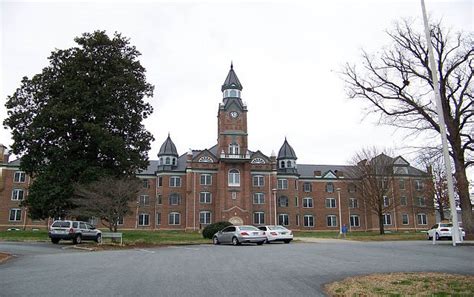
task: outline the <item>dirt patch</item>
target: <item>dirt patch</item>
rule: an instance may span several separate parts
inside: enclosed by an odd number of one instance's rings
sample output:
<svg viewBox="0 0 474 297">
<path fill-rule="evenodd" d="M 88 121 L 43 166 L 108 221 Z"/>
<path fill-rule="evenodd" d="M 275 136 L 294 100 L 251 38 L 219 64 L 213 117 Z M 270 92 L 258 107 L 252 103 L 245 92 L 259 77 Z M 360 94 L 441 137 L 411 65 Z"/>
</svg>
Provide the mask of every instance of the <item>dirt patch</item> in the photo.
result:
<svg viewBox="0 0 474 297">
<path fill-rule="evenodd" d="M 442 273 L 424 272 L 418 272 L 414 273 L 399 273 L 375 274 L 362 276 L 350 277 L 343 280 L 324 285 L 324 289 L 329 296 L 356 296 L 389 295 L 394 296 L 419 295 L 423 296 L 440 295 L 440 296 L 453 295 L 472 296 L 474 289 L 474 276 Z"/>
<path fill-rule="evenodd" d="M 11 256 L 10 254 L 9 254 L 0 252 L 0 264 L 5 262 L 12 257 Z"/>
</svg>

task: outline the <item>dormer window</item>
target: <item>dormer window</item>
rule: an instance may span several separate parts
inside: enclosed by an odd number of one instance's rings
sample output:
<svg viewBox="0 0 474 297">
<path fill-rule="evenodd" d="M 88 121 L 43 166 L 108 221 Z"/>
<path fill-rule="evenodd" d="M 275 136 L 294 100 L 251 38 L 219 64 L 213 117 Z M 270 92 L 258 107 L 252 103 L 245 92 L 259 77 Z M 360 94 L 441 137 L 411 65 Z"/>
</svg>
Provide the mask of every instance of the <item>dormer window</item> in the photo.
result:
<svg viewBox="0 0 474 297">
<path fill-rule="evenodd" d="M 165 161 L 165 165 L 170 165 L 171 164 L 170 159 L 169 157 L 166 157 Z"/>
<path fill-rule="evenodd" d="M 238 155 L 239 153 L 239 145 L 236 143 L 231 143 L 229 146 L 229 154 L 232 155 Z"/>
<path fill-rule="evenodd" d="M 292 167 L 292 164 L 290 160 L 288 160 L 287 163 L 287 167 L 290 168 Z"/>
<path fill-rule="evenodd" d="M 285 168 L 285 161 L 281 161 L 280 166 L 280 168 Z"/>
</svg>

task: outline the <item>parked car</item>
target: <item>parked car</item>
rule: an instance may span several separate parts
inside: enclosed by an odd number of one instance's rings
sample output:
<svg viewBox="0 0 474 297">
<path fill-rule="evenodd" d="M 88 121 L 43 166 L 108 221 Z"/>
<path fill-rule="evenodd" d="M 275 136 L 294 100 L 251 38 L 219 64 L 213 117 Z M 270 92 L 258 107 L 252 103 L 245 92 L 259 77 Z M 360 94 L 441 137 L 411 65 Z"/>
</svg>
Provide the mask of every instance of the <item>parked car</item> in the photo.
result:
<svg viewBox="0 0 474 297">
<path fill-rule="evenodd" d="M 266 240 L 265 232 L 260 230 L 254 226 L 246 225 L 242 226 L 229 226 L 218 232 L 213 236 L 213 243 L 217 245 L 223 243 L 230 243 L 234 245 L 239 245 L 242 243 L 255 243 L 261 246 Z"/>
<path fill-rule="evenodd" d="M 438 240 L 444 238 L 450 238 L 452 237 L 451 232 L 453 225 L 452 223 L 438 223 L 434 225 L 427 231 L 427 239 L 429 240 L 433 238 L 434 235 L 437 241 Z M 465 237 L 465 233 L 464 229 L 460 227 L 460 229 L 463 239 Z"/>
<path fill-rule="evenodd" d="M 84 240 L 93 240 L 100 243 L 102 238 L 102 232 L 94 226 L 86 222 L 80 221 L 58 220 L 53 222 L 48 233 L 49 238 L 51 239 L 52 243 L 57 244 L 61 240 L 72 240 L 76 244 L 80 244 Z"/>
<path fill-rule="evenodd" d="M 258 229 L 265 231 L 266 237 L 266 243 L 268 243 L 278 241 L 282 241 L 285 243 L 290 243 L 293 239 L 293 235 L 292 231 L 280 225 L 268 225 L 266 226 L 259 226 Z"/>
</svg>

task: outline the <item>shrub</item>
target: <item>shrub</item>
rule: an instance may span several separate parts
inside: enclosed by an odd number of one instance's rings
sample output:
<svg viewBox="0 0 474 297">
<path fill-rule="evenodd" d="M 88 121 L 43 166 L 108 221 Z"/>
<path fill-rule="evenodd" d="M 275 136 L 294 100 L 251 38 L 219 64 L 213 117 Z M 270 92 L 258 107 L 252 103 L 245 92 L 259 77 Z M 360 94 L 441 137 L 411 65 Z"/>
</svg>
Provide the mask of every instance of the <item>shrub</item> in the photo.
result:
<svg viewBox="0 0 474 297">
<path fill-rule="evenodd" d="M 209 225 L 204 228 L 202 234 L 204 238 L 212 239 L 213 235 L 224 228 L 233 224 L 227 221 L 220 221 L 222 222 L 217 222 Z"/>
</svg>

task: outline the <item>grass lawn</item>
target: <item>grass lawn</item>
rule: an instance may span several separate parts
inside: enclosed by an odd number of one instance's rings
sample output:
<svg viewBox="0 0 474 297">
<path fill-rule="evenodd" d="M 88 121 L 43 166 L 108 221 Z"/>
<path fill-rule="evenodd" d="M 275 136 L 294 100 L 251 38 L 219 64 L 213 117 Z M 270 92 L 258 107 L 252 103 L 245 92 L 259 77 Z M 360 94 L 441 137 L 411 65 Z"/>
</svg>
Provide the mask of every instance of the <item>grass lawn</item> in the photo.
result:
<svg viewBox="0 0 474 297">
<path fill-rule="evenodd" d="M 180 244 L 194 244 L 211 243 L 211 240 L 202 238 L 202 234 L 197 232 L 171 231 L 166 230 L 154 231 L 128 230 L 118 230 L 123 233 L 123 243 L 126 245 L 157 245 Z M 42 229 L 37 231 L 26 230 L 14 231 L 0 231 L 0 240 L 5 241 L 49 241 L 47 230 Z M 105 229 L 101 231 L 108 232 Z M 110 242 L 110 239 L 106 240 Z"/>
<path fill-rule="evenodd" d="M 352 231 L 347 233 L 346 239 L 364 241 L 380 241 L 403 240 L 426 240 L 426 233 L 418 232 L 407 232 L 409 233 L 401 232 L 394 232 L 381 235 L 377 232 Z M 339 238 L 339 232 L 325 232 L 327 231 L 319 232 L 294 231 L 294 236 L 297 237 L 323 238 Z"/>
<path fill-rule="evenodd" d="M 328 284 L 323 287 L 329 296 L 414 296 L 472 296 L 474 289 L 474 276 L 460 275 L 442 273 L 420 272 L 414 273 L 399 273 L 377 274 L 347 278 L 341 281 Z"/>
</svg>

